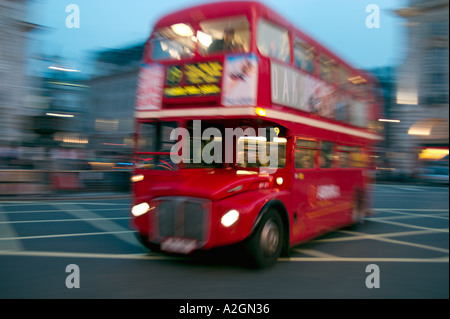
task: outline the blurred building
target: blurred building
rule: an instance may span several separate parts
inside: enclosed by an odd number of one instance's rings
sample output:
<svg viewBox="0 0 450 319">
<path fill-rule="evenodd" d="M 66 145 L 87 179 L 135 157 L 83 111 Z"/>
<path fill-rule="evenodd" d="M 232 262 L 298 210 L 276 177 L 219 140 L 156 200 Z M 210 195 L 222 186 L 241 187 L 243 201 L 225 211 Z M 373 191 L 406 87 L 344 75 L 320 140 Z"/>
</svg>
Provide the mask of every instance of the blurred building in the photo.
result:
<svg viewBox="0 0 450 319">
<path fill-rule="evenodd" d="M 0 0 L 0 144 L 10 145 L 13 144 L 19 144 L 29 139 L 32 132 L 26 129 L 29 125 L 29 112 L 26 108 L 26 100 L 29 93 L 27 89 L 29 84 L 27 80 L 25 69 L 26 63 L 25 51 L 28 32 L 36 27 L 33 24 L 26 22 L 26 0 Z"/>
<path fill-rule="evenodd" d="M 396 100 L 391 111 L 391 117 L 400 121 L 391 127 L 391 160 L 398 173 L 408 176 L 414 173 L 415 169 L 421 164 L 421 159 L 438 160 L 448 155 L 449 141 L 449 6 L 449 0 L 410 0 L 408 7 L 395 11 L 398 15 L 404 18 L 408 36 L 407 45 L 407 57 L 398 71 L 396 94 Z"/>
<path fill-rule="evenodd" d="M 375 88 L 377 96 L 379 96 L 382 101 L 382 107 L 379 114 L 381 121 L 378 123 L 380 131 L 384 138 L 375 145 L 374 154 L 374 163 L 377 168 L 377 178 L 382 179 L 390 179 L 393 171 L 390 161 L 392 144 L 393 136 L 393 127 L 398 124 L 393 119 L 393 112 L 396 101 L 396 88 L 397 66 L 385 66 L 367 70 L 369 73 L 376 77 L 379 85 Z"/>
<path fill-rule="evenodd" d="M 142 58 L 144 47 L 144 43 L 120 49 L 112 49 L 99 52 L 96 54 L 95 65 L 96 73 L 89 82 L 90 92 L 90 140 L 89 144 L 91 148 L 96 150 L 98 154 L 105 157 L 114 156 L 130 156 L 132 149 L 132 139 L 134 127 L 134 108 L 139 68 Z"/>
<path fill-rule="evenodd" d="M 88 101 L 87 96 L 88 88 L 83 77 L 75 73 L 64 71 L 55 67 L 55 69 L 48 69 L 44 75 L 36 80 L 40 89 L 41 100 L 45 102 L 45 106 L 41 107 L 39 115 L 35 116 L 33 120 L 33 128 L 37 135 L 34 144 L 43 146 L 52 147 L 86 148 L 89 138 L 87 133 L 88 125 Z"/>
<path fill-rule="evenodd" d="M 380 67 L 368 70 L 369 73 L 375 76 L 379 84 L 379 91 L 378 93 L 382 99 L 383 107 L 381 111 L 380 118 L 383 119 L 392 119 L 392 113 L 395 102 L 396 84 L 396 76 L 397 68 L 394 66 L 388 66 L 384 67 Z M 382 122 L 383 128 L 384 139 L 379 146 L 385 149 L 389 149 L 391 144 L 392 126 L 392 122 Z"/>
</svg>

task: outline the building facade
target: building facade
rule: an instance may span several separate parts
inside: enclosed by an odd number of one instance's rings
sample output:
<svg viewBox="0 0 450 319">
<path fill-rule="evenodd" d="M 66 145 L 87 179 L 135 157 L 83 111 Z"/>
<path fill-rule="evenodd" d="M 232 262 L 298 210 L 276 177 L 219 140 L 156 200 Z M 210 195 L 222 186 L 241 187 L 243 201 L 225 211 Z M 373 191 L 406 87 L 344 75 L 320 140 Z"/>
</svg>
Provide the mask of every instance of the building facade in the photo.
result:
<svg viewBox="0 0 450 319">
<path fill-rule="evenodd" d="M 413 175 L 423 160 L 440 160 L 448 158 L 449 134 L 448 130 L 449 114 L 449 0 L 410 0 L 408 7 L 395 11 L 398 15 L 404 18 L 408 36 L 407 43 L 407 57 L 398 70 L 397 77 L 396 99 L 391 111 L 391 117 L 401 122 L 391 124 L 390 133 L 390 157 L 391 165 L 396 169 L 397 174 L 408 177 Z M 428 155 L 423 155 L 426 150 Z"/>
<path fill-rule="evenodd" d="M 27 39 L 27 33 L 35 27 L 26 21 L 26 0 L 0 0 L 0 144 L 8 145 L 21 142 L 27 139 L 30 132 L 26 130 L 29 113 L 26 108 L 26 104 L 27 88 L 28 84 L 25 70 L 26 62 L 25 50 Z"/>
<path fill-rule="evenodd" d="M 144 48 L 144 43 L 120 49 L 114 49 L 98 52 L 96 60 L 96 75 L 88 82 L 90 94 L 89 96 L 90 114 L 90 137 L 89 147 L 93 149 L 104 156 L 110 156 L 114 155 L 127 157 L 131 154 L 133 143 L 134 119 L 134 109 L 138 78 L 141 61 Z"/>
</svg>

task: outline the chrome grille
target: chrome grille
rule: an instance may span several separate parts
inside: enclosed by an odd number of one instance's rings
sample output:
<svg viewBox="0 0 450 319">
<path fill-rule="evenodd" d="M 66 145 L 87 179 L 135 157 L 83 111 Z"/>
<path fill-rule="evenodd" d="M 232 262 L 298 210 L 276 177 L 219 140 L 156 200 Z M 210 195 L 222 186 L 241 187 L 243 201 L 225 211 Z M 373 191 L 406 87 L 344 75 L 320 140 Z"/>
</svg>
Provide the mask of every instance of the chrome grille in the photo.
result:
<svg viewBox="0 0 450 319">
<path fill-rule="evenodd" d="M 210 206 L 209 201 L 205 200 L 187 197 L 162 197 L 154 200 L 156 209 L 153 221 L 155 228 L 156 241 L 160 241 L 165 238 L 170 237 L 175 237 L 195 239 L 201 242 L 206 242 L 208 237 L 208 226 Z"/>
</svg>

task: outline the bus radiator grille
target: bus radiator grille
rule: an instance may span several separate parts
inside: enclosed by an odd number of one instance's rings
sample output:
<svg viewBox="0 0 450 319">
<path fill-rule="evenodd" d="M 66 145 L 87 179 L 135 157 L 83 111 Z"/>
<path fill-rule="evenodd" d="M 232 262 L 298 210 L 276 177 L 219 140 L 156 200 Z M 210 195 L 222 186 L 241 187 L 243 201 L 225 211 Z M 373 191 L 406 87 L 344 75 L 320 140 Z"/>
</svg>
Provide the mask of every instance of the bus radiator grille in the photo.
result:
<svg viewBox="0 0 450 319">
<path fill-rule="evenodd" d="M 153 220 L 157 226 L 157 237 L 161 240 L 168 237 L 174 237 L 195 239 L 201 242 L 205 242 L 207 239 L 207 230 L 209 211 L 209 205 L 207 201 L 183 197 L 167 197 L 157 199 L 156 220 Z"/>
</svg>

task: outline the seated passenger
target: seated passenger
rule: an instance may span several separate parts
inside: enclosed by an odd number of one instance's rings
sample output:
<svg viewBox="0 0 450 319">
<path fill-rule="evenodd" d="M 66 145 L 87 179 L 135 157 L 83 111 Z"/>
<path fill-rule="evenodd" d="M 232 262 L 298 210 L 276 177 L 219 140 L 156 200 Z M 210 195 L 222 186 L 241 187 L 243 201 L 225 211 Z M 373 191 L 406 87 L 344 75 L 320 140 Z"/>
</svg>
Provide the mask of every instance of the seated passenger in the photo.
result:
<svg viewBox="0 0 450 319">
<path fill-rule="evenodd" d="M 214 40 L 208 50 L 209 53 L 228 52 L 242 52 L 244 48 L 243 47 L 243 46 L 236 41 L 235 34 L 235 30 L 233 29 L 228 29 L 223 32 L 225 33 L 224 34 L 223 39 L 220 39 Z"/>
</svg>

